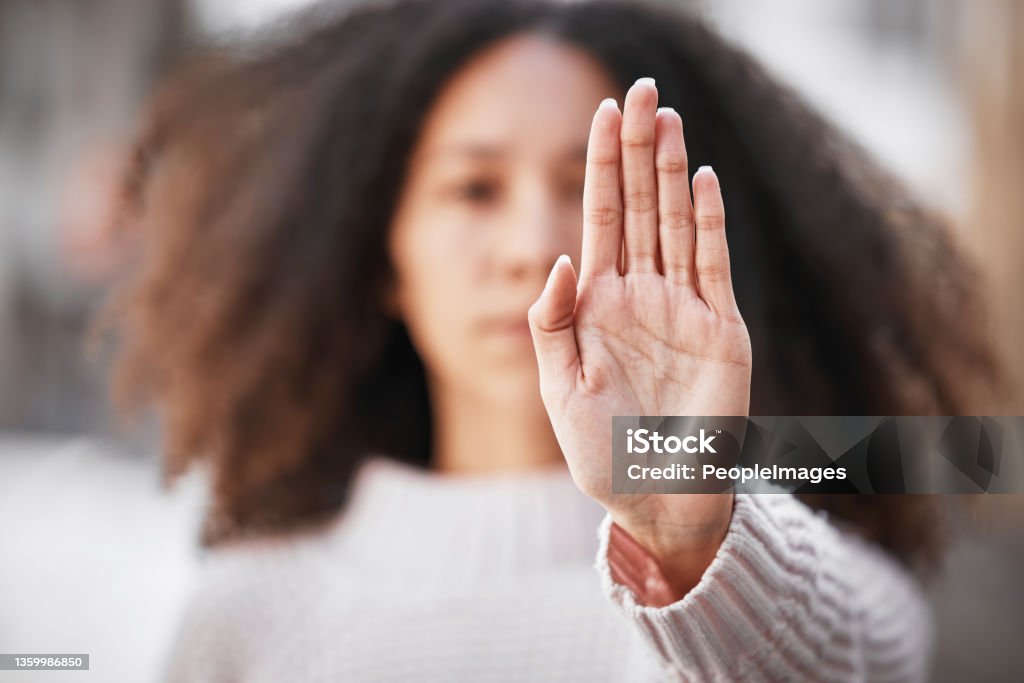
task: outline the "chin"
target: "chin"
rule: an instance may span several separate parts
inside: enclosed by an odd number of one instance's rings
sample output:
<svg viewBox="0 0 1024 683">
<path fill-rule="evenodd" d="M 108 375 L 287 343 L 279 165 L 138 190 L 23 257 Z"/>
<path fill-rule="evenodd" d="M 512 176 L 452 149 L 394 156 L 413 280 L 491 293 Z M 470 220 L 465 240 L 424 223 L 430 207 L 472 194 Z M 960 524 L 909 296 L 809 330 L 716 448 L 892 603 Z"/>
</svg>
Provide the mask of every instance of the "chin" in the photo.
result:
<svg viewBox="0 0 1024 683">
<path fill-rule="evenodd" d="M 532 408 L 543 410 L 543 404 L 540 393 L 539 384 L 539 378 L 534 361 L 531 366 L 515 371 L 511 368 L 505 368 L 488 374 L 481 392 L 496 403 L 508 405 L 508 410 L 516 412 Z"/>
</svg>

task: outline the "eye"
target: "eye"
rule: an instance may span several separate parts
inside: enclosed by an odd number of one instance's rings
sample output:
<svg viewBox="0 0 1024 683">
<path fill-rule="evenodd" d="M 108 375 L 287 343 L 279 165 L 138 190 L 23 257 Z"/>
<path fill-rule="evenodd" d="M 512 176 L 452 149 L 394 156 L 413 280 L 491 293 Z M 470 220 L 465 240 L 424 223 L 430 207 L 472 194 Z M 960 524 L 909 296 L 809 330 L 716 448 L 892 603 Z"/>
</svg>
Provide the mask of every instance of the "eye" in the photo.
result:
<svg viewBox="0 0 1024 683">
<path fill-rule="evenodd" d="M 460 200 L 476 204 L 482 204 L 494 201 L 498 197 L 500 190 L 499 184 L 495 181 L 486 179 L 475 179 L 456 185 L 454 189 L 454 195 Z"/>
<path fill-rule="evenodd" d="M 584 178 L 574 178 L 566 181 L 562 184 L 564 195 L 569 201 L 582 201 L 584 186 Z"/>
</svg>

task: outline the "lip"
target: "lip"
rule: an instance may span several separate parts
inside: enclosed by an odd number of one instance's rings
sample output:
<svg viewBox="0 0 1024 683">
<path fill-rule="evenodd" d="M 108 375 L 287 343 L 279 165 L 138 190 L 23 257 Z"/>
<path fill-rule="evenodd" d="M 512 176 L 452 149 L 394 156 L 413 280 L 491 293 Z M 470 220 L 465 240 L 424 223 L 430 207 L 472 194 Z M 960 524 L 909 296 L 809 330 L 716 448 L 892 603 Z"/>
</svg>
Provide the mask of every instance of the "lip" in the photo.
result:
<svg viewBox="0 0 1024 683">
<path fill-rule="evenodd" d="M 484 322 L 483 327 L 484 331 L 490 334 L 505 337 L 532 339 L 532 335 L 530 329 L 528 321 L 524 315 L 515 317 L 492 319 Z"/>
</svg>

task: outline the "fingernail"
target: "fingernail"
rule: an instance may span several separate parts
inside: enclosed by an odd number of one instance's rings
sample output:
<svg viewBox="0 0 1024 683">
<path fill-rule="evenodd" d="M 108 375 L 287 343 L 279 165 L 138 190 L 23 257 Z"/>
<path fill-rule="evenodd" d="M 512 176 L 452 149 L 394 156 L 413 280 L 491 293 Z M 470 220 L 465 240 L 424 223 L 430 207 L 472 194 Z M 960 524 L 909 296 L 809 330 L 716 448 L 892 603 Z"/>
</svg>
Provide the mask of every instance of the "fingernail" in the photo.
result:
<svg viewBox="0 0 1024 683">
<path fill-rule="evenodd" d="M 635 85 L 648 85 L 655 88 L 655 79 L 651 77 L 643 77 L 638 79 L 635 83 Z"/>
<path fill-rule="evenodd" d="M 570 262 L 569 256 L 564 254 L 563 254 L 558 257 L 549 274 L 549 276 L 545 285 L 545 290 L 549 289 L 554 278 L 555 274 L 565 260 L 565 262 Z"/>
<path fill-rule="evenodd" d="M 703 171 L 712 172 L 713 172 L 713 170 L 712 166 L 708 165 L 703 165 L 698 168 L 698 173 Z"/>
<path fill-rule="evenodd" d="M 675 112 L 674 108 L 665 106 L 661 107 L 660 106 L 657 110 L 658 113 L 675 113 Z"/>
<path fill-rule="evenodd" d="M 618 109 L 616 100 L 613 98 L 604 98 L 600 104 L 600 108 Z"/>
</svg>

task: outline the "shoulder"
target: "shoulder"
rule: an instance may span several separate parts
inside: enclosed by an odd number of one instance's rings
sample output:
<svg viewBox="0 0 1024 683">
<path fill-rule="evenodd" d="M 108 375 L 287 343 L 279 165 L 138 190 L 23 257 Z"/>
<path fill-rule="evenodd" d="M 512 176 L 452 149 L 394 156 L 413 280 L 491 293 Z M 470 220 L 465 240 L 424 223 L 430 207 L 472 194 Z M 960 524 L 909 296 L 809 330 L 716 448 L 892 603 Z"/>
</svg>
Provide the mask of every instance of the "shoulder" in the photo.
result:
<svg viewBox="0 0 1024 683">
<path fill-rule="evenodd" d="M 201 552 L 198 575 L 191 603 L 192 610 L 203 612 L 220 612 L 257 618 L 300 601 L 307 595 L 314 595 L 327 584 L 330 577 L 337 577 L 337 559 L 332 534 L 321 530 L 231 541 Z"/>
<path fill-rule="evenodd" d="M 228 679 L 259 658 L 269 645 L 301 626 L 303 615 L 314 609 L 338 577 L 337 562 L 332 561 L 332 537 L 320 532 L 234 541 L 201 551 L 197 575 L 189 598 L 183 608 L 169 660 L 169 681 Z"/>
</svg>

